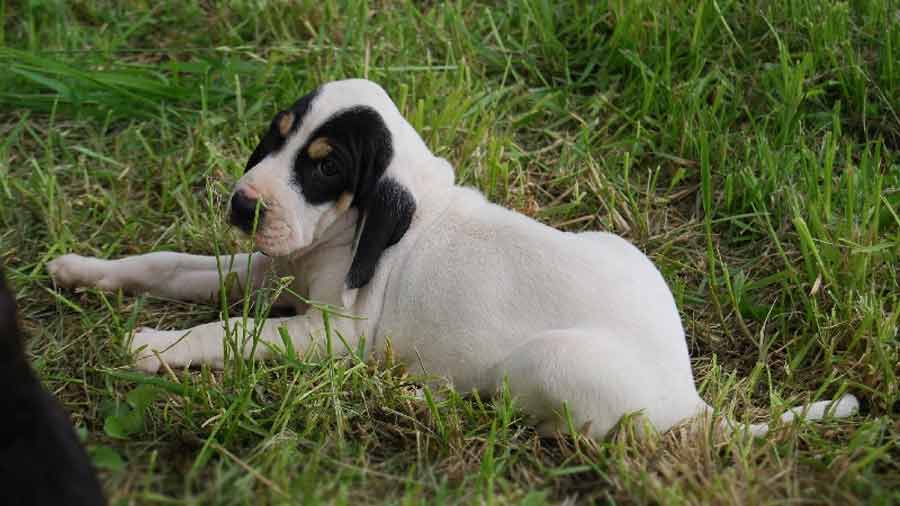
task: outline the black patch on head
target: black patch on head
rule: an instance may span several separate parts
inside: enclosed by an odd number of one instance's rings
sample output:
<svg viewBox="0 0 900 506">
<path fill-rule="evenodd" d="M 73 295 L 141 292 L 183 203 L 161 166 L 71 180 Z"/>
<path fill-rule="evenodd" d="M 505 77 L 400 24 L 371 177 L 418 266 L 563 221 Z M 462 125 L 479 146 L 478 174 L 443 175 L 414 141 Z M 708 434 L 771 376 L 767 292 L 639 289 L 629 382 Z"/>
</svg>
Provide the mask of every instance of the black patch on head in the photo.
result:
<svg viewBox="0 0 900 506">
<path fill-rule="evenodd" d="M 77 438 L 68 417 L 51 395 L 46 392 L 28 364 L 22 349 L 21 333 L 17 324 L 14 297 L 7 288 L 0 271 L 0 384 L 4 385 L 4 393 L 0 399 L 0 482 L 4 504 L 52 505 L 71 504 L 98 506 L 106 504 L 92 465 Z"/>
<path fill-rule="evenodd" d="M 289 132 L 294 132 L 301 124 L 312 102 L 317 95 L 319 90 L 317 89 L 301 98 L 296 102 L 286 111 L 282 111 L 277 114 L 270 123 L 269 127 L 252 153 L 245 167 L 245 172 L 249 170 L 255 166 L 267 156 L 272 153 L 276 152 L 282 148 L 286 140 L 285 136 L 282 136 L 279 127 L 279 122 L 283 116 L 289 112 L 293 113 L 294 117 L 294 121 Z"/>
<path fill-rule="evenodd" d="M 383 176 L 393 156 L 392 137 L 380 114 L 370 107 L 360 106 L 338 112 L 312 133 L 306 144 L 297 154 L 294 167 L 294 179 L 307 202 L 314 204 L 337 201 L 345 191 L 353 195 L 352 206 L 358 208 L 362 225 L 356 252 L 346 279 L 347 286 L 352 289 L 362 287 L 370 280 L 385 249 L 399 241 L 408 228 L 416 208 L 415 200 L 409 191 L 397 182 Z M 318 139 L 324 139 L 332 149 L 324 158 L 314 159 L 309 155 L 309 146 Z"/>
<path fill-rule="evenodd" d="M 373 108 L 361 106 L 348 109 L 335 114 L 312 133 L 303 147 L 297 154 L 294 167 L 294 177 L 306 200 L 313 205 L 337 200 L 344 191 L 354 195 L 354 205 L 361 206 L 367 201 L 391 160 L 393 153 L 391 135 L 379 114 Z M 331 152 L 322 159 L 312 159 L 309 154 L 309 145 L 320 138 L 324 138 L 331 148 Z"/>
</svg>

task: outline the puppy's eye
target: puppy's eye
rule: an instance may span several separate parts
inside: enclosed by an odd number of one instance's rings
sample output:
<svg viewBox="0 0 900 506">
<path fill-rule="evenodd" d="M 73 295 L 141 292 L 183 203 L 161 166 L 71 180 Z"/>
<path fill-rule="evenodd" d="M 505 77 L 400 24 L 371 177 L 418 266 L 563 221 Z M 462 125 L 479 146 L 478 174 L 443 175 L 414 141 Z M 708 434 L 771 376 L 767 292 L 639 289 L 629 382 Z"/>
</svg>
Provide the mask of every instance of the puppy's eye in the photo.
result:
<svg viewBox="0 0 900 506">
<path fill-rule="evenodd" d="M 329 159 L 324 159 L 318 163 L 315 170 L 317 175 L 321 177 L 328 178 L 336 177 L 339 173 L 337 165 L 333 160 Z"/>
</svg>

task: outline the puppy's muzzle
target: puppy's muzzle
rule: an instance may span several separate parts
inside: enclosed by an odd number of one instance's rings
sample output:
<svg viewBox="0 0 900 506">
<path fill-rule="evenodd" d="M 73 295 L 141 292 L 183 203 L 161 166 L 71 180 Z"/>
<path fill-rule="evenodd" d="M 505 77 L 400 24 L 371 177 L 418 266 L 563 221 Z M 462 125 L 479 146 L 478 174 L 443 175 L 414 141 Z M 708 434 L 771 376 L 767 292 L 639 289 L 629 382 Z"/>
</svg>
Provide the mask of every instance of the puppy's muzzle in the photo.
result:
<svg viewBox="0 0 900 506">
<path fill-rule="evenodd" d="M 257 194 L 253 190 L 247 189 L 239 189 L 233 195 L 231 199 L 231 208 L 229 220 L 230 224 L 238 227 L 246 233 L 251 233 L 254 227 L 254 222 L 256 222 L 256 228 L 259 229 L 263 221 L 265 209 Z"/>
</svg>

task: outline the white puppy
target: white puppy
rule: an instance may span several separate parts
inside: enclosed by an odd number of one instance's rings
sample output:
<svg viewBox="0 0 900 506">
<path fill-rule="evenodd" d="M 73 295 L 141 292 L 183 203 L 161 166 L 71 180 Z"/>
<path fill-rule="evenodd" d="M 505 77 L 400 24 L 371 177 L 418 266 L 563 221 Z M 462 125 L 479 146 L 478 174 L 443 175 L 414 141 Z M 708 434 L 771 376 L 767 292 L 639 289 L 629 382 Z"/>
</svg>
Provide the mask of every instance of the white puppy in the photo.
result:
<svg viewBox="0 0 900 506">
<path fill-rule="evenodd" d="M 381 87 L 364 79 L 328 83 L 276 116 L 252 155 L 231 201 L 231 223 L 254 235 L 257 253 L 222 261 L 244 283 L 259 287 L 269 271 L 294 277 L 293 290 L 309 299 L 339 306 L 363 319 L 334 318 L 332 324 L 354 350 L 361 336 L 367 336 L 368 352 L 382 353 L 389 338 L 395 355 L 415 372 L 446 377 L 459 391 L 493 394 L 506 377 L 512 393 L 544 435 L 564 426 L 560 415 L 564 401 L 576 425 L 601 438 L 627 413 L 641 411 L 659 431 L 710 409 L 697 393 L 680 317 L 667 284 L 649 259 L 630 243 L 610 233 L 564 233 L 487 201 L 477 190 L 454 185 L 454 172 L 446 160 L 434 156 Z M 153 253 L 111 261 L 66 254 L 47 265 L 55 281 L 62 286 L 94 286 L 204 302 L 217 298 L 221 281 L 216 258 L 174 253 Z M 140 329 L 132 340 L 141 370 L 157 371 L 161 359 L 170 365 L 223 364 L 225 327 L 241 326 L 240 317 L 178 331 Z M 280 345 L 279 327 L 285 327 L 299 350 L 322 336 L 323 314 L 298 301 L 281 300 L 296 307 L 300 316 L 248 322 L 261 341 Z M 785 420 L 802 411 L 807 418 L 820 418 L 829 408 L 835 416 L 848 416 L 857 410 L 856 399 L 848 395 L 836 403 L 818 402 L 785 414 Z M 272 355 L 271 348 L 261 343 L 244 351 L 259 359 Z M 755 435 L 766 432 L 766 424 L 748 427 Z"/>
</svg>

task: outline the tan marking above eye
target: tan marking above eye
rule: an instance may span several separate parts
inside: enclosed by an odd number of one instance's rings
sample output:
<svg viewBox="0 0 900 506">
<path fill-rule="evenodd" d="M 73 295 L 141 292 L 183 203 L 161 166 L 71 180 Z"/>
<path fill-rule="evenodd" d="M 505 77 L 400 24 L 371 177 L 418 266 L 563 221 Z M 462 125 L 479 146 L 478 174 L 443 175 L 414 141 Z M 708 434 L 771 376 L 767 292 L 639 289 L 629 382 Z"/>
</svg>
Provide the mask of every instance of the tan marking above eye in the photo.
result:
<svg viewBox="0 0 900 506">
<path fill-rule="evenodd" d="M 309 144 L 308 153 L 311 159 L 322 159 L 332 152 L 332 148 L 325 137 L 319 137 Z"/>
<path fill-rule="evenodd" d="M 294 114 L 291 112 L 287 112 L 279 119 L 278 124 L 278 130 L 282 137 L 287 137 L 293 125 L 294 121 Z"/>
<path fill-rule="evenodd" d="M 338 213 L 342 213 L 348 210 L 352 203 L 354 196 L 353 194 L 348 192 L 343 192 L 339 198 L 336 204 L 336 208 Z"/>
</svg>

